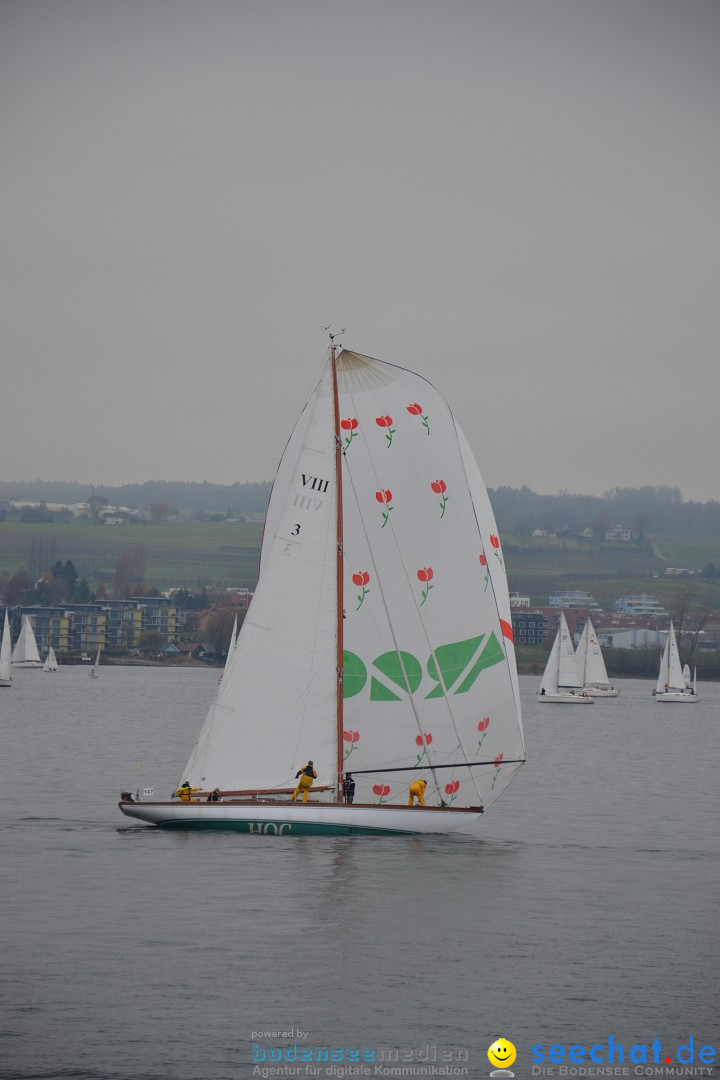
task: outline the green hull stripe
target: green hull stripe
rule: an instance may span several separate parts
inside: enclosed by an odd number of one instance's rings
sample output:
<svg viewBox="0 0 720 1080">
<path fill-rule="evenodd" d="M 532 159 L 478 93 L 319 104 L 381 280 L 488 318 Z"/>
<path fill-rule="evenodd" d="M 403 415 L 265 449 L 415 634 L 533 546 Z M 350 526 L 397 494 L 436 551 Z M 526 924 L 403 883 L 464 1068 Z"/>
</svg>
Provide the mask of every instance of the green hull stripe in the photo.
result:
<svg viewBox="0 0 720 1080">
<path fill-rule="evenodd" d="M 266 835 L 296 836 L 301 835 L 419 835 L 413 830 L 407 830 L 339 825 L 324 823 L 273 821 L 252 822 L 239 820 L 191 821 L 186 822 L 170 820 L 155 823 L 158 827 L 166 828 L 206 830 L 221 830 Z"/>
</svg>

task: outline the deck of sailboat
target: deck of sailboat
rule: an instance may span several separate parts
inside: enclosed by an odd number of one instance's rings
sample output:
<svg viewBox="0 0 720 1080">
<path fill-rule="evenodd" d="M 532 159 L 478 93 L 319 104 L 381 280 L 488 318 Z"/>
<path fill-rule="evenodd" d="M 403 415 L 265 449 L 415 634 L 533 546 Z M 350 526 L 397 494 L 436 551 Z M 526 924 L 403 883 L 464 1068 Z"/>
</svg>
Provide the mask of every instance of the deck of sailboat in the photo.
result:
<svg viewBox="0 0 720 1080">
<path fill-rule="evenodd" d="M 257 798 L 229 799 L 224 798 L 215 802 L 204 800 L 181 801 L 175 800 L 154 801 L 147 799 L 136 801 L 121 800 L 118 804 L 119 808 L 124 811 L 128 808 L 170 807 L 182 810 L 189 808 L 211 812 L 219 808 L 236 807 L 258 807 L 274 809 L 279 808 L 290 812 L 306 810 L 308 808 L 346 812 L 359 809 L 382 811 L 429 811 L 443 813 L 465 813 L 480 814 L 484 813 L 484 806 L 452 806 L 448 805 L 432 806 L 405 806 L 387 803 L 338 803 L 309 799 L 307 803 L 286 800 Z"/>
</svg>

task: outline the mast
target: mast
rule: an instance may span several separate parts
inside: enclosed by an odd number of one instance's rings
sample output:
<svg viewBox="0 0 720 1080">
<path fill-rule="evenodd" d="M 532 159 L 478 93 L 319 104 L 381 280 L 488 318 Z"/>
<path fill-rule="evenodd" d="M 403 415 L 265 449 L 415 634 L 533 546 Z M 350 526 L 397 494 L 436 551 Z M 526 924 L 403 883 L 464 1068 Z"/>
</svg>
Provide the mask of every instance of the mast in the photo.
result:
<svg viewBox="0 0 720 1080">
<path fill-rule="evenodd" d="M 336 738 L 337 758 L 337 777 L 336 802 L 343 801 L 343 646 L 343 625 L 344 611 L 343 588 L 343 519 L 342 496 L 342 443 L 340 432 L 339 399 L 337 375 L 337 348 L 334 343 L 334 335 L 330 334 L 330 356 L 332 372 L 334 407 L 336 490 L 336 505 L 337 573 L 336 592 L 337 618 L 337 652 L 336 663 L 337 667 L 336 706 L 337 730 Z"/>
</svg>

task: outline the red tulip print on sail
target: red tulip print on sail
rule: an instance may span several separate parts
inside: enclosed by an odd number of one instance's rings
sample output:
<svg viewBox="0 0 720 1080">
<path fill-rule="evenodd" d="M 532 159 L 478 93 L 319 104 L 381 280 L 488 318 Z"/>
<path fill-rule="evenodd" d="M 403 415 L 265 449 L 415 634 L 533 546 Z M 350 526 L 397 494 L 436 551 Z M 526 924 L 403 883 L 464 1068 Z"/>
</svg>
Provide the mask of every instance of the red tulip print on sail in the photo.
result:
<svg viewBox="0 0 720 1080">
<path fill-rule="evenodd" d="M 444 480 L 435 480 L 430 485 L 433 492 L 442 495 L 442 498 L 440 503 L 441 511 L 441 519 L 444 515 L 447 503 L 449 497 L 445 495 L 447 488 L 446 484 Z"/>
<path fill-rule="evenodd" d="M 434 573 L 432 567 L 425 567 L 417 571 L 417 576 L 420 581 L 426 585 L 425 589 L 421 592 L 422 598 L 419 606 L 422 606 L 428 598 L 429 591 L 434 587 L 428 583 L 433 579 Z"/>
<path fill-rule="evenodd" d="M 376 418 L 376 424 L 382 428 L 386 429 L 385 433 L 389 448 L 392 444 L 393 436 L 396 432 L 396 429 L 392 429 L 393 419 L 390 415 L 385 415 Z"/>
<path fill-rule="evenodd" d="M 490 541 L 493 548 L 493 553 L 498 560 L 500 564 L 504 569 L 503 561 L 500 555 L 500 541 L 497 535 L 491 534 L 490 537 Z"/>
<path fill-rule="evenodd" d="M 420 754 L 416 756 L 416 764 L 419 764 L 422 759 L 427 756 L 427 747 L 433 742 L 433 737 L 431 733 L 426 733 L 415 736 L 415 744 L 423 749 Z"/>
<path fill-rule="evenodd" d="M 382 514 L 383 520 L 383 525 L 380 527 L 384 528 L 389 519 L 389 513 L 393 508 L 390 504 L 392 500 L 392 491 L 383 489 L 375 492 L 375 499 L 386 507 Z"/>
<path fill-rule="evenodd" d="M 344 748 L 344 759 L 346 760 L 356 748 L 360 738 L 360 734 L 358 731 L 348 730 L 343 730 L 343 741 L 349 745 Z"/>
<path fill-rule="evenodd" d="M 407 406 L 407 411 L 412 415 L 421 416 L 423 425 L 426 429 L 428 436 L 430 432 L 428 419 L 428 415 L 423 415 L 423 410 L 421 405 L 417 403 L 412 404 Z"/>
<path fill-rule="evenodd" d="M 495 790 L 494 789 L 499 772 L 498 771 L 504 757 L 504 753 L 500 752 L 494 760 L 494 769 L 496 770 L 494 776 L 491 790 Z"/>
<path fill-rule="evenodd" d="M 445 793 L 449 798 L 445 801 L 448 805 L 452 803 L 457 796 L 457 793 L 460 787 L 460 780 L 455 780 L 445 785 Z"/>
<path fill-rule="evenodd" d="M 479 752 L 484 740 L 488 729 L 490 725 L 490 717 L 487 716 L 478 722 L 478 731 L 480 736 L 476 753 Z"/>
<path fill-rule="evenodd" d="M 344 449 L 348 448 L 352 440 L 357 434 L 358 422 L 357 418 L 348 418 L 340 421 L 340 426 L 343 431 L 348 431 L 351 433 L 344 440 Z"/>
<path fill-rule="evenodd" d="M 352 575 L 352 580 L 355 585 L 362 588 L 362 593 L 358 594 L 358 604 L 355 610 L 359 610 L 363 603 L 366 595 L 371 591 L 366 587 L 370 580 L 370 575 L 366 570 Z"/>
<path fill-rule="evenodd" d="M 487 559 L 484 552 L 479 555 L 479 560 L 484 572 L 484 591 L 488 591 L 487 590 L 489 579 L 489 575 L 487 567 Z"/>
<path fill-rule="evenodd" d="M 382 785 L 378 784 L 373 786 L 372 790 L 375 795 L 379 796 L 378 802 L 383 803 L 387 795 L 389 795 L 391 790 L 390 786 L 386 785 Z"/>
</svg>

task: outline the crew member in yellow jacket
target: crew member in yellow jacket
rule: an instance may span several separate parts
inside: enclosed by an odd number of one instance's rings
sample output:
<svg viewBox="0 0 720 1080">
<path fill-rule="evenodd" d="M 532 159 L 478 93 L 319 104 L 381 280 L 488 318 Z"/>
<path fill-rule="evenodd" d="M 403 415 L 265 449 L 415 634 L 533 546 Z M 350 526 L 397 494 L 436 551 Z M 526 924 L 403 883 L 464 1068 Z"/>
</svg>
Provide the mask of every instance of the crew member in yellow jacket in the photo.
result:
<svg viewBox="0 0 720 1080">
<path fill-rule="evenodd" d="M 413 782 L 409 785 L 409 793 L 408 806 L 414 806 L 414 799 L 417 799 L 417 803 L 420 807 L 425 805 L 425 796 L 426 782 L 423 778 Z"/>
<path fill-rule="evenodd" d="M 191 796 L 192 794 L 200 789 L 196 787 L 192 788 L 187 780 L 180 787 L 175 794 L 178 797 L 183 801 L 192 802 Z"/>
<path fill-rule="evenodd" d="M 297 796 L 302 792 L 303 797 L 302 802 L 307 804 L 309 791 L 312 786 L 314 780 L 318 777 L 311 759 L 306 765 L 296 773 L 296 779 L 299 779 L 297 786 L 291 797 L 290 801 L 295 801 Z"/>
</svg>

